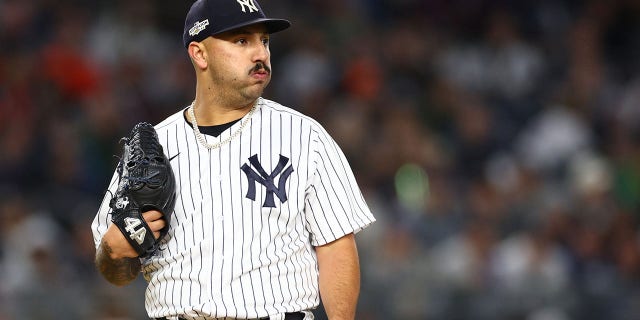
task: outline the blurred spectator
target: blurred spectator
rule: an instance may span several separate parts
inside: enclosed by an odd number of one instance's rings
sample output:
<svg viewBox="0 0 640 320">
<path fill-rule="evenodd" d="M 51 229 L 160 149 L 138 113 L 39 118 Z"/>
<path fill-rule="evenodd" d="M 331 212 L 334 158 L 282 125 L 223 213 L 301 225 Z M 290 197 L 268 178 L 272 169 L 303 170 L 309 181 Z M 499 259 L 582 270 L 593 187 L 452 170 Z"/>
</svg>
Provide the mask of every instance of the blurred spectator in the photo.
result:
<svg viewBox="0 0 640 320">
<path fill-rule="evenodd" d="M 539 116 L 532 119 L 522 131 L 516 142 L 516 148 L 522 163 L 531 169 L 539 171 L 544 174 L 553 174 L 559 171 L 577 152 L 590 149 L 592 142 L 591 132 L 587 124 L 579 115 L 563 106 L 552 106 L 541 112 Z"/>
</svg>

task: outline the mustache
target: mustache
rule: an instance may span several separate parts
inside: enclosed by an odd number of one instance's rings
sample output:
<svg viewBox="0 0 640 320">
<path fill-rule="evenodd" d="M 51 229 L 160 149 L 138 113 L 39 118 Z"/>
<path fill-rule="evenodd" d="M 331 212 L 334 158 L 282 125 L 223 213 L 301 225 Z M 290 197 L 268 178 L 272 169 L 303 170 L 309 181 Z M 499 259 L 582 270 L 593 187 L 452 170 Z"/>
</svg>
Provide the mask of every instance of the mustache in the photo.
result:
<svg viewBox="0 0 640 320">
<path fill-rule="evenodd" d="M 265 70 L 268 74 L 271 74 L 271 68 L 264 63 L 263 62 L 259 62 L 249 71 L 249 75 L 253 73 L 257 72 L 261 70 Z"/>
</svg>

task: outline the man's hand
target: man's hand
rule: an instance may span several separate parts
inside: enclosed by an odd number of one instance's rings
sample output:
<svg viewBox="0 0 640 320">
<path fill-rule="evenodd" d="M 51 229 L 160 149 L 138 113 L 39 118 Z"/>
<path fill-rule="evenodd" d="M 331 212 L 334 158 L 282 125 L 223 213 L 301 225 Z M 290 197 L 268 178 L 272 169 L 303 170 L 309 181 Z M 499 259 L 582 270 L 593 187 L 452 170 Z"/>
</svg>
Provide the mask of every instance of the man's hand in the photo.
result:
<svg viewBox="0 0 640 320">
<path fill-rule="evenodd" d="M 141 270 L 141 264 L 137 253 L 117 227 L 111 224 L 102 239 L 96 255 L 96 266 L 105 279 L 114 284 L 120 286 L 126 285 L 135 279 Z M 153 210 L 142 213 L 142 215 L 156 239 L 160 236 L 160 230 L 166 226 L 166 223 L 161 212 Z"/>
<path fill-rule="evenodd" d="M 111 249 L 110 256 L 111 259 L 131 258 L 137 258 L 139 255 L 125 238 L 125 235 L 113 224 L 111 224 L 108 229 L 103 238 L 102 243 L 107 243 Z M 154 238 L 158 239 L 160 235 L 160 230 L 166 226 L 166 223 L 161 212 L 154 210 L 142 213 L 142 215 L 147 224 L 153 232 Z"/>
</svg>

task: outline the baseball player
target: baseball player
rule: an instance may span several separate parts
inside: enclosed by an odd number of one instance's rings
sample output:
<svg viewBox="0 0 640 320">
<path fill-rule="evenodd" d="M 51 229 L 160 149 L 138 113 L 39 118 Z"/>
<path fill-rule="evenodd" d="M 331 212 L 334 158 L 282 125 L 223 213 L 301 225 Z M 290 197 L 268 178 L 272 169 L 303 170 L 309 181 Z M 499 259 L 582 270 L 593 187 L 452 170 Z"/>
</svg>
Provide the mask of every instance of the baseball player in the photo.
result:
<svg viewBox="0 0 640 320">
<path fill-rule="evenodd" d="M 109 203 L 118 186 L 118 177 L 115 173 L 92 225 L 97 252 L 96 267 L 110 283 L 120 286 L 129 284 L 141 271 L 148 284 L 145 296 L 147 314 L 153 319 L 313 319 L 312 310 L 322 302 L 329 319 L 354 319 L 359 291 L 359 264 L 354 234 L 375 221 L 358 187 L 347 160 L 337 144 L 315 120 L 261 96 L 271 77 L 269 35 L 290 27 L 288 20 L 267 18 L 256 0 L 197 0 L 186 16 L 183 41 L 195 70 L 197 83 L 194 102 L 155 126 L 159 141 L 173 169 L 176 191 L 175 208 L 168 224 L 162 211 L 151 210 L 141 213 L 156 239 L 162 230 L 167 230 L 154 254 L 141 258 L 125 238 L 126 234 L 113 225 Z"/>
</svg>

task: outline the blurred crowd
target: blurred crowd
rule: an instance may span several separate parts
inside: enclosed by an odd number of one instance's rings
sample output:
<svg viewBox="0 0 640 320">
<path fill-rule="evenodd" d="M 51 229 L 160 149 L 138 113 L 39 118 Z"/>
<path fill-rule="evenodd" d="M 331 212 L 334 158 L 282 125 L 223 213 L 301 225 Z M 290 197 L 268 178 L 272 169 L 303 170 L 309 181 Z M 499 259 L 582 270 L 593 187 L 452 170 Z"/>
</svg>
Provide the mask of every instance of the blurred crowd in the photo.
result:
<svg viewBox="0 0 640 320">
<path fill-rule="evenodd" d="M 271 46 L 274 76 L 265 96 L 316 118 L 342 146 L 378 222 L 358 235 L 363 279 L 357 319 L 492 319 L 499 320 L 640 319 L 640 2 L 632 0 L 541 0 L 535 1 L 481 0 L 261 0 L 268 15 L 289 18 L 294 27 L 272 37 Z M 93 266 L 94 248 L 90 225 L 120 153 L 119 141 L 139 120 L 156 123 L 192 102 L 194 91 L 193 69 L 181 44 L 182 23 L 191 1 L 162 1 L 0 0 L 0 320 L 27 319 L 145 319 L 142 278 L 125 289 L 113 287 L 100 277 Z"/>
</svg>

